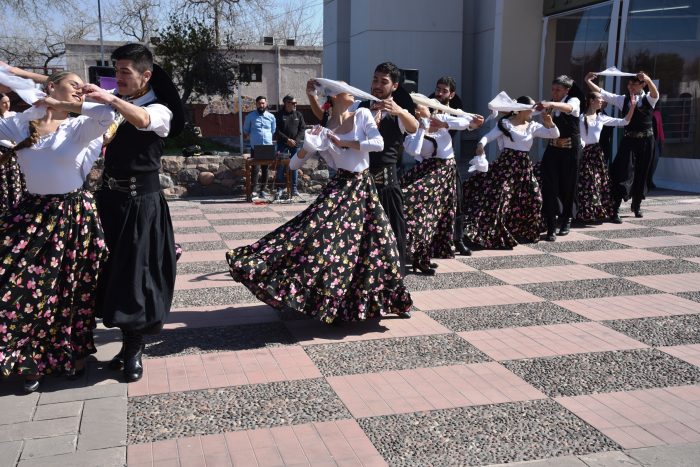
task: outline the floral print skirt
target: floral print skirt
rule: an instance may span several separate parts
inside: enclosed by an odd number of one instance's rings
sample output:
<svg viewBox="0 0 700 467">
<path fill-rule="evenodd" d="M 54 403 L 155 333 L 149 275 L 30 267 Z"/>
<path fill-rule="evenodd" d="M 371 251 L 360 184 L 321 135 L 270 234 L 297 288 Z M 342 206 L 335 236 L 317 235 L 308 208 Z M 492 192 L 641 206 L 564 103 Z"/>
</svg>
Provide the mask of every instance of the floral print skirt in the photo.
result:
<svg viewBox="0 0 700 467">
<path fill-rule="evenodd" d="M 40 195 L 26 194 L 22 202 L 9 212 L 0 216 L 0 329 L 0 373 L 6 376 L 14 373 L 36 375 L 70 373 L 74 368 L 75 362 L 96 351 L 93 340 L 93 330 L 95 326 L 95 287 L 101 265 L 108 256 L 101 225 L 95 211 L 95 202 L 91 193 L 81 190 L 61 195 Z"/>
<path fill-rule="evenodd" d="M 539 184 L 534 175 L 528 152 L 505 148 L 491 166 L 487 173 L 478 173 L 472 176 L 463 183 L 465 219 L 465 235 L 471 242 L 486 248 L 512 248 L 520 242 L 538 242 L 541 222 L 542 198 Z"/>
<path fill-rule="evenodd" d="M 355 173 L 339 169 L 316 200 L 300 214 L 253 244 L 228 251 L 226 255 L 232 277 L 252 291 L 258 299 L 279 310 L 295 310 L 329 323 L 336 321 L 359 321 L 388 314 L 400 314 L 410 310 L 412 302 L 399 271 L 399 256 L 394 235 L 387 217 L 380 204 L 375 186 L 368 172 Z"/>
<path fill-rule="evenodd" d="M 579 170 L 577 203 L 578 207 L 577 219 L 584 222 L 591 222 L 607 220 L 613 215 L 614 209 L 612 195 L 612 187 L 604 153 L 599 144 L 592 144 L 584 147 L 583 154 Z"/>
<path fill-rule="evenodd" d="M 17 161 L 16 155 L 12 151 L 9 160 L 3 164 L 0 164 L 0 215 L 19 203 L 26 191 L 26 187 L 23 175 L 20 170 Z"/>
<path fill-rule="evenodd" d="M 403 192 L 407 229 L 407 250 L 413 259 L 425 263 L 431 258 L 454 258 L 454 227 L 457 204 L 457 197 L 455 191 L 458 175 L 455 159 L 441 159 L 433 158 L 420 163 L 409 171 L 401 182 Z"/>
</svg>

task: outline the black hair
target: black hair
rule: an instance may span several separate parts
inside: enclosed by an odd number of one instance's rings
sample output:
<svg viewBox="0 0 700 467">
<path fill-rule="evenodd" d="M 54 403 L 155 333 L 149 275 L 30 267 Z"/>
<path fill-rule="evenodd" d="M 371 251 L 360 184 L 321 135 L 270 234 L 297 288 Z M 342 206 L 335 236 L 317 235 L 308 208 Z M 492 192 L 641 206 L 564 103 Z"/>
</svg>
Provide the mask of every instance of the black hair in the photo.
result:
<svg viewBox="0 0 700 467">
<path fill-rule="evenodd" d="M 591 91 L 586 94 L 585 102 L 586 103 L 582 102 L 584 118 L 583 119 L 585 129 L 587 134 L 589 129 L 588 122 L 586 116 L 589 105 L 590 100 L 597 98 L 600 93 Z M 596 110 L 596 115 L 600 113 L 603 108 Z"/>
<path fill-rule="evenodd" d="M 636 74 L 635 76 L 633 76 L 629 77 L 628 82 L 632 82 L 646 85 L 646 84 L 643 80 L 639 80 Z M 646 73 L 642 70 L 641 70 L 637 72 L 637 74 L 642 73 Z"/>
<path fill-rule="evenodd" d="M 506 136 L 513 141 L 513 137 L 509 130 L 505 128 L 503 121 L 513 116 L 516 112 L 512 111 L 499 119 L 497 125 L 500 131 Z M 524 104 L 528 104 L 535 105 L 535 100 L 528 96 L 521 96 L 516 99 L 517 103 Z"/>
<path fill-rule="evenodd" d="M 449 88 L 450 92 L 455 92 L 456 90 L 456 81 L 450 76 L 442 76 L 444 77 L 440 77 L 437 81 L 436 86 L 441 84 L 445 85 Z"/>
<path fill-rule="evenodd" d="M 574 80 L 568 76 L 566 75 L 561 75 L 557 77 L 552 81 L 553 86 L 554 85 L 560 85 L 566 88 L 571 88 L 574 84 Z"/>
<path fill-rule="evenodd" d="M 293 95 L 289 94 L 288 94 L 283 97 L 283 102 L 285 103 L 289 101 L 293 101 L 295 99 Z"/>
<path fill-rule="evenodd" d="M 399 83 L 401 76 L 401 72 L 399 68 L 394 63 L 390 62 L 383 62 L 378 65 L 375 69 L 375 73 L 377 72 L 385 74 L 388 74 L 390 78 L 393 83 Z"/>
<path fill-rule="evenodd" d="M 267 98 L 265 96 L 261 95 L 257 97 L 256 97 L 255 101 L 256 103 L 260 101 L 261 100 L 267 100 Z"/>
<path fill-rule="evenodd" d="M 123 60 L 132 60 L 135 69 L 142 73 L 153 70 L 153 54 L 146 46 L 136 43 L 130 43 L 119 47 L 112 52 L 111 57 L 112 61 Z"/>
</svg>

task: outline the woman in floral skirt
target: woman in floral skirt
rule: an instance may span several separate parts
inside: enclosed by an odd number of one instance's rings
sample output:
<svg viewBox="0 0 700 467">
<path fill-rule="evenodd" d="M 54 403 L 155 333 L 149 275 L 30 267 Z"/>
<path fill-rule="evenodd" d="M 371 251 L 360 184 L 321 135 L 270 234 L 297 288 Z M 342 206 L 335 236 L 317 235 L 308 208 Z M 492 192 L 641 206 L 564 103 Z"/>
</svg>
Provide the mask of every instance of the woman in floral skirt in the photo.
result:
<svg viewBox="0 0 700 467">
<path fill-rule="evenodd" d="M 543 113 L 543 125 L 532 121 L 533 109 L 508 113 L 499 120 L 497 126 L 483 137 L 477 145 L 476 154 L 483 155 L 485 145 L 496 139 L 501 152 L 487 173 L 478 173 L 469 178 L 464 184 L 465 224 L 465 237 L 472 243 L 482 247 L 496 249 L 511 249 L 520 242 L 538 242 L 540 233 L 542 198 L 539 185 L 534 175 L 529 153 L 535 137 L 546 138 L 558 138 L 559 132 L 548 112 Z M 517 103 L 531 105 L 535 104 L 534 100 L 527 96 L 517 98 Z"/>
<path fill-rule="evenodd" d="M 586 113 L 580 117 L 580 131 L 582 139 L 585 144 L 579 170 L 577 197 L 578 210 L 576 220 L 585 223 L 598 223 L 610 219 L 615 211 L 612 196 L 612 187 L 608 168 L 602 148 L 599 143 L 602 130 L 604 126 L 625 126 L 629 123 L 636 108 L 636 96 L 632 96 L 632 103 L 627 114 L 624 118 L 614 118 L 600 113 L 604 100 L 599 92 L 590 92 L 586 99 Z"/>
<path fill-rule="evenodd" d="M 232 277 L 250 289 L 258 299 L 279 310 L 294 310 L 314 317 L 328 323 L 343 321 L 360 321 L 389 314 L 408 317 L 412 301 L 401 277 L 396 240 L 369 173 L 369 152 L 383 150 L 383 140 L 369 110 L 361 108 L 349 113 L 348 108 L 353 102 L 353 95 L 342 91 L 332 96 L 333 111 L 327 128 L 316 127 L 312 132 L 307 131 L 305 146 L 290 160 L 290 168 L 299 169 L 311 151 L 318 149 L 328 164 L 337 170 L 315 202 L 296 217 L 251 245 L 231 250 L 226 255 Z"/>
<path fill-rule="evenodd" d="M 27 393 L 37 391 L 43 374 L 82 374 L 85 357 L 95 352 L 93 330 L 95 326 L 94 307 L 94 291 L 99 269 L 107 254 L 102 229 L 96 214 L 93 196 L 82 188 L 84 180 L 101 151 L 102 135 L 116 117 L 110 106 L 83 102 L 83 82 L 76 74 L 61 71 L 49 77 L 44 89 L 49 96 L 35 102 L 35 106 L 23 113 L 0 121 L 0 138 L 19 142 L 14 148 L 21 169 L 25 177 L 28 191 L 22 201 L 0 217 L 0 342 L 0 375 L 20 374 L 25 376 L 24 389 Z M 71 118 L 70 113 L 83 115 Z"/>
<path fill-rule="evenodd" d="M 430 258 L 454 258 L 454 226 L 459 193 L 455 190 L 459 176 L 452 146 L 452 139 L 448 130 L 464 130 L 471 127 L 472 117 L 438 114 L 431 118 L 429 107 L 418 104 L 414 113 L 421 124 L 417 132 L 406 136 L 404 144 L 405 151 L 420 161 L 400 180 L 405 202 L 407 233 L 407 250 L 412 258 L 413 273 L 417 269 L 428 275 L 435 275 L 435 270 L 430 265 Z"/>
<path fill-rule="evenodd" d="M 12 148 L 16 143 L 10 140 L 0 139 L 0 155 L 3 159 L 5 163 L 0 164 L 0 213 L 4 212 L 19 201 L 26 190 L 26 186 L 22 175 L 17 164 L 17 160 Z M 0 93 L 0 120 L 14 116 L 16 113 L 10 110 L 10 99 L 8 95 L 4 93 Z"/>
</svg>

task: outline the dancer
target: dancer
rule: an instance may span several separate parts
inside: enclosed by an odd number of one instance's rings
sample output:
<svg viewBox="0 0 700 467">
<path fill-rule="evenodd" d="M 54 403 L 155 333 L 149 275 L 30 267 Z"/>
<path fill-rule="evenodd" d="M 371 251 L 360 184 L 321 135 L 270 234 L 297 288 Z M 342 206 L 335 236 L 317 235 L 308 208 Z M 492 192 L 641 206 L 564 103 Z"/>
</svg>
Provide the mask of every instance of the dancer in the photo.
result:
<svg viewBox="0 0 700 467">
<path fill-rule="evenodd" d="M 111 57 L 116 63 L 117 90 L 121 98 L 93 85 L 87 85 L 93 99 L 111 105 L 123 118 L 106 149 L 102 188 L 97 192 L 98 211 L 105 230 L 105 238 L 111 254 L 102 272 L 98 286 L 98 311 L 106 327 L 119 327 L 123 335 L 123 347 L 108 365 L 113 369 L 122 369 L 126 382 L 138 381 L 142 376 L 143 335 L 159 333 L 167 319 L 173 296 L 176 271 L 176 248 L 168 205 L 160 189 L 159 172 L 165 137 L 178 135 L 184 124 L 184 113 L 177 90 L 165 72 L 153 62 L 152 53 L 141 44 L 127 44 L 116 49 Z"/>
<path fill-rule="evenodd" d="M 496 140 L 501 152 L 487 173 L 477 173 L 464 182 L 465 223 L 465 236 L 472 242 L 485 248 L 513 248 L 519 241 L 534 242 L 539 241 L 539 227 L 541 219 L 542 197 L 529 157 L 529 152 L 535 137 L 546 138 L 557 138 L 560 134 L 548 111 L 543 114 L 544 125 L 532 121 L 533 108 L 516 111 L 511 111 L 500 119 L 497 126 L 480 139 L 475 152 L 480 156 L 484 154 L 484 146 L 490 142 Z M 517 99 L 517 103 L 535 107 L 535 101 L 527 96 L 522 96 Z"/>
<path fill-rule="evenodd" d="M 93 196 L 82 188 L 85 179 L 102 149 L 102 135 L 116 117 L 112 107 L 83 101 L 84 89 L 81 78 L 71 72 L 60 72 L 43 79 L 47 96 L 35 102 L 33 107 L 23 113 L 0 120 L 0 138 L 19 142 L 13 148 L 27 184 L 27 192 L 21 202 L 0 217 L 0 257 L 4 258 L 0 272 L 0 371 L 3 376 L 14 374 L 25 375 L 23 390 L 28 394 L 39 389 L 42 376 L 48 374 L 67 374 L 79 377 L 84 371 L 84 359 L 96 351 L 93 339 L 95 324 L 95 283 L 107 254 L 102 227 L 96 214 Z M 11 76 L 16 68 L 5 68 L 0 74 L 4 78 Z M 83 114 L 73 118 L 69 114 Z"/>
<path fill-rule="evenodd" d="M 307 132 L 304 145 L 291 160 L 290 167 L 299 169 L 310 153 L 319 150 L 328 164 L 337 170 L 314 203 L 296 217 L 251 245 L 231 250 L 226 255 L 232 277 L 246 286 L 262 301 L 279 310 L 295 310 L 326 322 L 359 321 L 392 313 L 408 318 L 412 301 L 403 283 L 396 240 L 380 202 L 373 180 L 369 174 L 369 151 L 382 151 L 384 143 L 369 109 L 360 108 L 353 112 L 348 111 L 354 96 L 348 92 L 332 92 L 333 113 L 328 122 L 329 129 L 318 126 Z"/>
<path fill-rule="evenodd" d="M 400 259 L 401 273 L 405 275 L 406 255 L 406 227 L 402 194 L 397 175 L 397 165 L 400 161 L 404 137 L 405 133 L 414 134 L 418 128 L 418 122 L 410 112 L 398 104 L 392 97 L 392 93 L 399 88 L 400 70 L 396 65 L 390 62 L 385 62 L 378 65 L 374 70 L 371 94 L 382 101 L 378 102 L 363 101 L 359 107 L 370 108 L 372 112 L 384 142 L 384 146 L 382 150 L 370 153 L 370 171 L 377 189 L 380 201 L 388 217 L 396 239 Z"/>
<path fill-rule="evenodd" d="M 407 135 L 405 139 L 405 152 L 417 159 L 419 163 L 404 176 L 401 182 L 405 203 L 407 233 L 406 237 L 407 253 L 412 259 L 413 273 L 417 270 L 429 275 L 435 274 L 435 269 L 430 267 L 430 258 L 454 258 L 454 226 L 458 202 L 456 190 L 458 175 L 451 136 L 447 130 L 461 130 L 478 128 L 483 119 L 444 114 L 436 114 L 431 118 L 430 109 L 424 105 L 416 105 L 415 115 L 421 125 L 415 134 Z"/>
<path fill-rule="evenodd" d="M 0 157 L 5 162 L 0 164 L 0 213 L 7 211 L 10 207 L 18 203 L 26 189 L 26 185 L 22 174 L 17 163 L 16 155 L 12 149 L 16 142 L 8 140 L 0 140 Z M 8 95 L 4 93 L 0 93 L 0 120 L 14 116 L 16 113 L 10 110 L 11 101 Z"/>
<path fill-rule="evenodd" d="M 589 92 L 586 101 L 586 113 L 580 117 L 580 132 L 584 145 L 579 171 L 577 197 L 578 203 L 577 220 L 586 223 L 598 223 L 612 218 L 614 211 L 611 189 L 610 179 L 604 152 L 600 144 L 601 133 L 604 127 L 626 126 L 630 122 L 636 106 L 635 96 L 632 99 L 632 103 L 625 118 L 613 118 L 601 113 L 603 100 L 599 92 Z"/>
<path fill-rule="evenodd" d="M 614 208 L 612 222 L 621 223 L 619 208 L 622 202 L 632 199 L 631 208 L 636 218 L 642 218 L 641 203 L 648 190 L 648 176 L 654 156 L 655 147 L 652 124 L 652 116 L 653 110 L 659 98 L 659 91 L 649 76 L 640 71 L 637 75 L 629 78 L 627 85 L 628 95 L 618 95 L 609 93 L 592 82 L 598 76 L 594 73 L 588 73 L 585 79 L 591 91 L 599 92 L 604 100 L 616 107 L 626 114 L 631 103 L 631 96 L 636 96 L 636 103 L 637 109 L 626 128 L 610 170 L 612 183 Z M 643 92 L 648 85 L 650 92 Z"/>
<path fill-rule="evenodd" d="M 580 100 L 571 94 L 574 87 L 574 81 L 566 75 L 561 75 L 553 80 L 551 88 L 551 101 L 540 102 L 537 106 L 537 110 L 547 109 L 551 111 L 554 123 L 559 130 L 560 137 L 549 140 L 547 148 L 544 153 L 541 164 L 542 181 L 543 211 L 547 229 L 546 240 L 551 241 L 557 240 L 555 234 L 558 218 L 560 226 L 557 235 L 564 236 L 570 232 L 571 221 L 574 214 L 574 207 L 577 178 L 581 149 L 581 141 L 579 129 Z"/>
</svg>

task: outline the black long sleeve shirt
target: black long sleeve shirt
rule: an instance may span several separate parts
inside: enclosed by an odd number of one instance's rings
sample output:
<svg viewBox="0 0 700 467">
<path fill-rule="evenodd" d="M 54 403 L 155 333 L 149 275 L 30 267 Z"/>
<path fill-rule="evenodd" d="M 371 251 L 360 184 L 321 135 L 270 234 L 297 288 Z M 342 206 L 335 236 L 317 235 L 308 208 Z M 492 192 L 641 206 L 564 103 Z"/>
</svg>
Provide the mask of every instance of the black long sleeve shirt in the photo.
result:
<svg viewBox="0 0 700 467">
<path fill-rule="evenodd" d="M 291 112 L 286 112 L 282 110 L 278 112 L 276 117 L 277 121 L 277 141 L 286 144 L 286 139 L 294 139 L 297 143 L 297 147 L 299 147 L 303 138 L 305 127 L 305 123 L 304 118 L 301 112 L 295 110 Z"/>
</svg>

